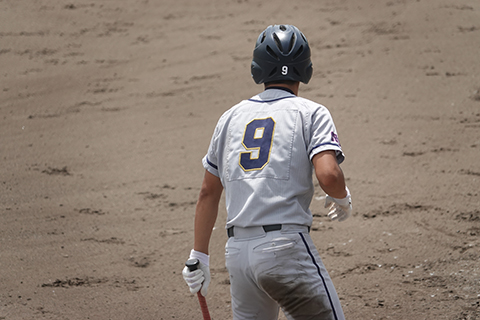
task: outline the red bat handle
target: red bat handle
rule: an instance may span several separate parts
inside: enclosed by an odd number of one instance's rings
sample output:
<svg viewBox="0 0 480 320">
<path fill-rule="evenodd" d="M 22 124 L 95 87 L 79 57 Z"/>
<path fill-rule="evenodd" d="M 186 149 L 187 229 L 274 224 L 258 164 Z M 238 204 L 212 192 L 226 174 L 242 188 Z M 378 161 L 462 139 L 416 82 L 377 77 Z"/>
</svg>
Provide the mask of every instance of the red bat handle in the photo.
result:
<svg viewBox="0 0 480 320">
<path fill-rule="evenodd" d="M 204 320 L 211 320 L 211 319 L 206 301 L 205 297 L 199 292 L 197 292 L 197 295 L 201 309 L 203 317 Z M 189 269 L 191 271 L 195 271 L 198 267 L 199 263 L 198 259 L 191 259 L 187 260 L 186 265 Z"/>
<path fill-rule="evenodd" d="M 205 297 L 199 292 L 197 292 L 197 295 L 201 309 L 203 317 L 204 320 L 211 320 L 211 319 L 206 301 Z"/>
</svg>

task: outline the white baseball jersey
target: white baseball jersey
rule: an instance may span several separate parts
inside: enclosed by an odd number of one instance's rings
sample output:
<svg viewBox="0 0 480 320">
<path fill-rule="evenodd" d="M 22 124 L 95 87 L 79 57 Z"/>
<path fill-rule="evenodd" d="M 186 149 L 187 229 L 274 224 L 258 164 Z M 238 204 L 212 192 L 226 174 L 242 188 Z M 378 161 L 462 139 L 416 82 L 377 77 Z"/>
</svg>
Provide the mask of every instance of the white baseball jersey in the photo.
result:
<svg viewBox="0 0 480 320">
<path fill-rule="evenodd" d="M 227 214 L 227 229 L 231 226 L 246 227 L 276 224 L 293 224 L 310 226 L 312 222 L 312 215 L 309 208 L 314 192 L 312 177 L 313 167 L 311 160 L 314 155 L 325 150 L 335 150 L 338 164 L 344 160 L 336 129 L 330 113 L 326 107 L 278 88 L 270 88 L 248 100 L 244 100 L 224 113 L 217 123 L 207 154 L 202 161 L 206 170 L 220 178 L 225 190 Z"/>
</svg>

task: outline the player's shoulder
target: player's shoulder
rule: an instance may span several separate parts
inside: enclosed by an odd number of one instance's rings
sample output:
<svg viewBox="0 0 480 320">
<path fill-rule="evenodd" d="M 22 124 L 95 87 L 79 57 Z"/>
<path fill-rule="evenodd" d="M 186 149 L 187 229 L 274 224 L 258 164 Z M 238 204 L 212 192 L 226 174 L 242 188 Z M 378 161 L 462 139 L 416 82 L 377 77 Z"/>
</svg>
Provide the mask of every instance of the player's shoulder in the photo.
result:
<svg viewBox="0 0 480 320">
<path fill-rule="evenodd" d="M 245 105 L 249 103 L 249 101 L 247 100 L 242 100 L 225 111 L 224 112 L 221 116 L 220 119 L 229 117 L 233 114 L 238 110 L 245 106 Z"/>
<path fill-rule="evenodd" d="M 247 104 L 248 104 L 248 100 L 242 100 L 233 106 L 223 112 L 219 118 L 217 124 L 217 129 L 221 127 L 225 127 L 229 122 L 236 112 L 238 110 L 242 108 Z"/>
<path fill-rule="evenodd" d="M 314 114 L 323 113 L 329 114 L 330 112 L 328 108 L 324 105 L 315 101 L 302 97 L 296 97 L 297 104 L 307 112 L 310 114 Z"/>
</svg>

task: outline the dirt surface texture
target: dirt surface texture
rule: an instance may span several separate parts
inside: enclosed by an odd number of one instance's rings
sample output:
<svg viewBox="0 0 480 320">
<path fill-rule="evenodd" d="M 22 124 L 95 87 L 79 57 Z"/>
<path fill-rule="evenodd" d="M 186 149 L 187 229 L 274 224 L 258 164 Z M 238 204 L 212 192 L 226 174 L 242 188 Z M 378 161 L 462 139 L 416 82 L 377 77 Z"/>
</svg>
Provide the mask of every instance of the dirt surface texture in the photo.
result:
<svg viewBox="0 0 480 320">
<path fill-rule="evenodd" d="M 480 319 L 480 2 L 476 0 L 336 0 L 317 1 L 191 0 L 81 0 L 0 0 L 0 153 L 2 162 L 0 180 L 0 320 L 33 319 L 202 319 L 197 297 L 190 293 L 180 273 L 193 245 L 193 215 L 204 172 L 201 162 L 219 116 L 231 106 L 264 90 L 251 79 L 250 66 L 253 48 L 258 35 L 270 24 L 293 24 L 303 31 L 311 45 L 314 76 L 308 85 L 300 85 L 300 95 L 327 106 L 334 118 L 346 159 L 342 166 L 353 198 L 354 214 L 341 224 L 328 219 L 321 199 L 324 194 L 318 186 L 311 207 L 314 217 L 311 234 L 338 291 L 347 319 Z M 231 319 L 230 288 L 224 257 L 226 211 L 223 198 L 210 249 L 212 281 L 207 300 L 213 320 Z"/>
</svg>

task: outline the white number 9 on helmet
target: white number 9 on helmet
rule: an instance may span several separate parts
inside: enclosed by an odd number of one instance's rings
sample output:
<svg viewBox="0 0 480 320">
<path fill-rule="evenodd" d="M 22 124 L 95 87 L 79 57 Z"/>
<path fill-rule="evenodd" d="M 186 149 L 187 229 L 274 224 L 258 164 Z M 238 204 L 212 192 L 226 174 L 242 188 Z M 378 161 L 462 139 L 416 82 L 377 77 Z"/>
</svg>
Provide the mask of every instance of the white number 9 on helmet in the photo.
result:
<svg viewBox="0 0 480 320">
<path fill-rule="evenodd" d="M 282 72 L 281 72 L 284 76 L 288 74 L 288 65 L 287 67 L 286 65 L 282 67 Z"/>
</svg>

